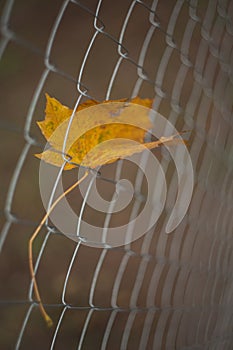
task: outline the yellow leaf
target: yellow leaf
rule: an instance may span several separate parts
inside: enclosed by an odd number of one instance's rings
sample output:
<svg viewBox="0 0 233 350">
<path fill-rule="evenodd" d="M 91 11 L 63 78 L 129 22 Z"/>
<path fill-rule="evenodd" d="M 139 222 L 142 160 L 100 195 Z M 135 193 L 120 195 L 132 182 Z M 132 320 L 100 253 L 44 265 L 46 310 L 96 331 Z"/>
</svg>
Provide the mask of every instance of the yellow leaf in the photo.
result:
<svg viewBox="0 0 233 350">
<path fill-rule="evenodd" d="M 38 123 L 40 129 L 52 148 L 47 150 L 36 156 L 51 164 L 61 167 L 64 163 L 62 152 L 69 156 L 72 163 L 67 162 L 64 169 L 70 169 L 78 165 L 85 166 L 89 168 L 95 168 L 102 165 L 114 162 L 118 159 L 127 157 L 136 153 L 140 153 L 146 148 L 150 149 L 158 147 L 165 143 L 170 144 L 182 142 L 181 138 L 176 140 L 175 135 L 168 137 L 163 137 L 156 141 L 149 142 L 145 143 L 145 135 L 153 126 L 149 117 L 149 112 L 153 101 L 149 99 L 141 99 L 137 97 L 129 102 L 126 99 L 99 103 L 91 99 L 80 105 L 74 115 L 72 110 L 62 104 L 54 98 L 49 97 L 46 93 L 47 102 L 45 113 L 45 120 Z M 36 279 L 33 261 L 33 256 L 32 245 L 40 230 L 57 204 L 69 193 L 83 181 L 88 175 L 89 170 L 86 170 L 84 175 L 57 198 L 53 203 L 34 232 L 29 242 L 29 262 L 30 272 L 37 300 L 42 314 L 48 326 L 52 326 L 52 321 L 46 312 L 42 303 Z M 143 106 L 148 108 L 139 108 L 139 105 Z"/>
<path fill-rule="evenodd" d="M 76 164 L 92 168 L 116 161 L 117 159 L 132 155 L 132 154 L 141 152 L 146 148 L 154 148 L 160 146 L 163 142 L 173 141 L 166 139 L 148 143 L 144 143 L 145 133 L 153 127 L 149 117 L 148 109 L 152 106 L 152 100 L 137 97 L 128 103 L 126 99 L 98 103 L 95 101 L 89 100 L 79 106 L 73 117 L 66 143 L 65 152 L 70 158 L 73 164 L 67 163 L 64 169 L 72 169 Z M 64 163 L 64 159 L 62 155 L 64 141 L 67 131 L 70 118 L 72 114 L 72 110 L 62 104 L 54 98 L 49 97 L 46 93 L 47 102 L 45 113 L 45 120 L 38 123 L 40 129 L 52 148 L 36 155 L 38 157 L 49 163 L 60 167 Z M 139 104 L 149 108 L 137 108 Z M 111 140 L 111 143 L 103 142 Z M 131 140 L 136 142 L 130 142 Z"/>
</svg>

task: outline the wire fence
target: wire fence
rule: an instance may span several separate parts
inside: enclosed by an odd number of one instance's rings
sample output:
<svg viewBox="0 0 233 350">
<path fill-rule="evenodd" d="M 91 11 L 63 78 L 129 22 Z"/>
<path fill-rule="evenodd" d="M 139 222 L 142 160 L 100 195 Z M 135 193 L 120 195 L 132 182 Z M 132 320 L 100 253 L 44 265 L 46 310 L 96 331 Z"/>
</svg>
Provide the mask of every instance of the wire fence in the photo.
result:
<svg viewBox="0 0 233 350">
<path fill-rule="evenodd" d="M 233 57 L 233 0 L 190 1 L 128 0 L 38 1 L 7 0 L 1 4 L 0 74 L 2 87 L 1 92 L 1 227 L 0 246 L 1 310 L 0 345 L 1 349 L 137 349 L 232 349 L 233 337 L 232 279 L 233 261 L 232 251 L 233 155 L 233 121 L 232 117 L 233 87 L 232 63 Z M 167 218 L 174 205 L 177 185 L 176 169 L 166 149 L 155 152 L 165 173 L 168 189 L 165 207 L 157 223 L 141 238 L 124 246 L 96 248 L 70 240 L 48 221 L 34 244 L 36 274 L 45 306 L 54 321 L 54 327 L 47 329 L 40 314 L 28 268 L 28 240 L 45 212 L 41 201 L 38 176 L 40 162 L 33 156 L 44 148 L 44 142 L 35 122 L 43 119 L 46 92 L 72 108 L 90 98 L 99 101 L 139 96 L 154 99 L 153 108 L 164 116 L 179 130 L 191 130 L 188 147 L 194 172 L 194 189 L 189 209 L 179 226 L 169 236 L 165 232 Z M 77 190 L 69 199 L 76 212 L 82 212 L 82 218 L 103 229 L 127 223 L 141 212 L 147 193 L 144 178 L 137 166 L 122 160 L 101 168 L 99 178 L 93 173 L 89 179 L 88 188 L 84 199 Z M 123 178 L 130 180 L 137 195 L 125 213 L 112 214 L 111 203 L 117 181 Z M 92 186 L 95 181 L 102 196 L 110 203 L 107 211 L 99 213 L 88 207 L 87 200 L 94 190 Z M 76 171 L 63 173 L 63 180 L 66 186 L 77 178 Z M 147 162 L 143 154 L 140 163 Z"/>
</svg>

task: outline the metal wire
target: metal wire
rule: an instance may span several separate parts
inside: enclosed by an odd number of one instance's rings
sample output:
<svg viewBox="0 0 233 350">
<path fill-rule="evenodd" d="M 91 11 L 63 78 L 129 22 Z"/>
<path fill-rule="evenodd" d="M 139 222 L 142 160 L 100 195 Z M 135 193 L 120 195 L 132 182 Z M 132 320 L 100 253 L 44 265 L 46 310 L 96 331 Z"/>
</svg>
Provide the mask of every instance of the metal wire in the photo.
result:
<svg viewBox="0 0 233 350">
<path fill-rule="evenodd" d="M 171 159 L 166 151 L 160 151 L 159 160 L 169 183 L 166 204 L 162 217 L 139 241 L 128 243 L 135 229 L 131 221 L 138 216 L 145 199 L 143 187 L 144 177 L 140 169 L 125 168 L 125 161 L 119 161 L 106 170 L 91 173 L 85 196 L 79 202 L 79 217 L 74 234 L 80 239 L 76 243 L 69 241 L 46 222 L 41 240 L 36 246 L 35 272 L 45 295 L 45 305 L 53 315 L 55 326 L 52 331 L 45 330 L 39 318 L 38 304 L 34 299 L 32 281 L 22 287 L 15 284 L 11 291 L 12 278 L 8 284 L 3 270 L 1 305 L 8 312 L 3 314 L 1 329 L 2 334 L 14 325 L 12 334 L 2 337 L 0 348 L 33 349 L 41 348 L 58 349 L 64 347 L 71 349 L 218 349 L 231 349 L 233 340 L 232 281 L 233 258 L 232 253 L 233 236 L 232 203 L 233 192 L 232 139 L 233 133 L 232 88 L 233 82 L 232 65 L 233 41 L 232 0 L 184 1 L 165 2 L 161 0 L 141 1 L 137 0 L 119 1 L 113 5 L 111 1 L 84 1 L 68 0 L 56 3 L 60 10 L 49 13 L 50 29 L 45 33 L 46 45 L 39 47 L 18 29 L 15 8 L 20 5 L 18 0 L 6 0 L 1 17 L 1 29 L 0 56 L 3 61 L 13 45 L 34 55 L 43 68 L 26 102 L 27 114 L 23 118 L 24 128 L 19 133 L 23 143 L 13 171 L 11 167 L 11 179 L 4 193 L 4 220 L 0 237 L 0 251 L 4 266 L 13 266 L 11 250 L 15 254 L 19 238 L 14 238 L 17 231 L 22 245 L 27 246 L 28 236 L 23 232 L 28 222 L 27 230 L 31 229 L 32 217 L 21 217 L 20 201 L 29 208 L 33 203 L 32 197 L 19 198 L 19 192 L 23 179 L 26 184 L 33 180 L 25 170 L 35 149 L 39 144 L 34 128 L 35 118 L 43 93 L 52 90 L 61 95 L 61 89 L 51 82 L 54 76 L 64 83 L 64 99 L 69 97 L 65 89 L 68 85 L 74 111 L 68 123 L 62 150 L 64 163 L 54 182 L 46 210 L 51 207 L 65 164 L 73 161 L 64 153 L 75 112 L 85 98 L 110 100 L 122 97 L 131 98 L 140 95 L 153 98 L 153 108 L 165 116 L 178 129 L 192 129 L 189 150 L 195 174 L 195 185 L 190 207 L 184 219 L 171 235 L 165 235 L 166 214 L 171 212 L 177 178 L 171 176 Z M 82 222 L 86 215 L 98 221 L 91 211 L 89 215 L 88 201 L 96 181 L 115 186 L 127 171 L 134 179 L 134 201 L 128 215 L 127 244 L 117 248 L 109 246 L 105 238 L 113 219 L 115 191 L 111 196 L 108 211 L 102 215 L 102 249 L 88 248 L 82 233 Z M 63 66 L 58 58 L 60 32 L 66 33 L 62 46 L 74 35 L 79 51 L 72 44 L 70 52 L 61 55 L 75 57 L 75 66 L 70 71 L 70 62 Z M 146 167 L 148 159 L 143 153 L 139 163 Z M 93 61 L 98 52 L 102 52 L 101 61 Z M 21 252 L 20 261 L 27 261 L 27 254 Z M 72 30 L 63 31 L 68 23 L 72 23 Z M 80 21 L 83 31 L 74 30 Z M 34 341 L 40 328 L 40 342 Z M 13 141 L 16 121 L 13 121 L 12 136 Z M 15 99 L 16 110 L 22 103 Z M 103 81 L 97 81 L 101 70 Z M 8 120 L 8 115 L 1 114 L 3 119 Z M 22 288 L 24 297 L 16 290 Z M 156 177 L 153 183 L 158 186 Z M 28 281 L 30 272 L 26 271 Z M 19 303 L 22 308 L 18 314 Z"/>
</svg>

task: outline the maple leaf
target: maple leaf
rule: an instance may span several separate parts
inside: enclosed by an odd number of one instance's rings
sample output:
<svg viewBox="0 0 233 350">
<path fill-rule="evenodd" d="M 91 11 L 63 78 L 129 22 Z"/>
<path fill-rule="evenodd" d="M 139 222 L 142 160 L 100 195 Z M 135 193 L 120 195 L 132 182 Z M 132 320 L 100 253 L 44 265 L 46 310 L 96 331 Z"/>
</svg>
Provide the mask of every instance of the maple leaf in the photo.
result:
<svg viewBox="0 0 233 350">
<path fill-rule="evenodd" d="M 93 100 L 88 100 L 79 106 L 72 120 L 67 139 L 65 152 L 71 160 L 71 163 L 67 162 L 64 168 L 66 170 L 71 169 L 79 165 L 91 168 L 114 162 L 117 160 L 143 151 L 146 147 L 150 149 L 155 148 L 166 142 L 174 142 L 174 137 L 162 138 L 160 140 L 146 143 L 144 141 L 145 135 L 147 131 L 154 128 L 150 120 L 148 110 L 152 105 L 152 99 L 143 99 L 136 97 L 129 103 L 124 99 L 99 103 Z M 64 163 L 64 159 L 62 155 L 64 139 L 66 134 L 70 118 L 73 111 L 66 106 L 62 105 L 59 101 L 46 94 L 47 102 L 45 112 L 45 120 L 37 123 L 46 139 L 53 148 L 46 150 L 40 154 L 36 154 L 35 156 L 51 164 L 61 167 Z M 148 107 L 143 109 L 138 109 L 138 105 Z M 129 141 L 135 141 L 134 143 Z"/>
<path fill-rule="evenodd" d="M 144 142 L 146 133 L 154 127 L 150 120 L 148 110 L 152 105 L 152 99 L 141 99 L 137 97 L 133 99 L 129 102 L 125 99 L 113 101 L 106 101 L 99 103 L 93 100 L 88 100 L 79 106 L 73 116 L 73 111 L 66 106 L 62 105 L 59 101 L 46 94 L 47 101 L 44 121 L 38 122 L 39 127 L 52 149 L 48 149 L 40 154 L 36 154 L 37 157 L 51 164 L 61 167 L 64 163 L 63 152 L 70 157 L 71 162 L 66 163 L 64 169 L 71 169 L 79 165 L 89 168 L 95 168 L 102 165 L 114 162 L 118 159 L 133 155 L 135 153 L 141 153 L 145 148 L 152 149 L 160 146 L 163 144 L 175 144 L 184 141 L 180 138 L 176 138 L 177 134 L 169 137 L 161 137 L 158 141 Z M 57 204 L 69 193 L 83 181 L 90 174 L 87 168 L 85 174 L 57 198 L 52 204 L 29 240 L 29 266 L 34 288 L 36 298 L 38 302 L 41 313 L 50 328 L 52 325 L 52 320 L 45 310 L 40 295 L 36 279 L 33 261 L 33 253 L 32 249 L 33 243 L 40 230 Z M 148 108 L 139 108 L 140 105 Z M 72 115 L 72 121 L 70 126 L 70 123 Z"/>
</svg>

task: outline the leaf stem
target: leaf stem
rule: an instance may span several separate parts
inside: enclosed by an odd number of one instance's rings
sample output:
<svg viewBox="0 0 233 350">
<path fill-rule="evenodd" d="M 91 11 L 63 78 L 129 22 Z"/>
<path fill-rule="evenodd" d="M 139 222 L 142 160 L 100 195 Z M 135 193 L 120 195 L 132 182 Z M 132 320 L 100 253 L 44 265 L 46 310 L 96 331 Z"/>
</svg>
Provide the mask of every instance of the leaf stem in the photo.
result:
<svg viewBox="0 0 233 350">
<path fill-rule="evenodd" d="M 55 207 L 60 201 L 63 198 L 75 188 L 87 177 L 88 173 L 88 171 L 86 171 L 84 175 L 57 198 L 53 203 L 46 214 L 45 214 L 40 223 L 34 232 L 29 241 L 28 247 L 29 261 L 29 266 L 31 278 L 32 278 L 35 295 L 38 302 L 41 313 L 46 322 L 48 327 L 50 327 L 54 324 L 52 320 L 45 310 L 45 309 L 41 300 L 40 294 L 38 286 L 36 279 L 34 267 L 33 262 L 33 249 L 32 251 L 33 243 L 34 241 L 48 217 Z"/>
</svg>

